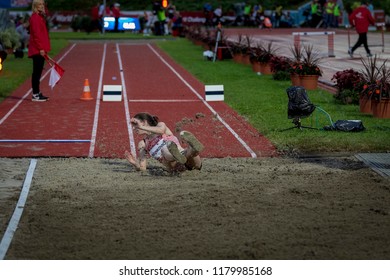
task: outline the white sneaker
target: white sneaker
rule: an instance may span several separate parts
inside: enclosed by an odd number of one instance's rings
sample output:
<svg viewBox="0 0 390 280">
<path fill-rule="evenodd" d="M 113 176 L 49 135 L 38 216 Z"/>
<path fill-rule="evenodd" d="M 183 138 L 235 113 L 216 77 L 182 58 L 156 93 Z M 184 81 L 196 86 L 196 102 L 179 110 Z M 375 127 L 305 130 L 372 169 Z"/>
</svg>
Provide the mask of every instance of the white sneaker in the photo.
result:
<svg viewBox="0 0 390 280">
<path fill-rule="evenodd" d="M 41 94 L 43 93 L 39 93 L 37 94 L 33 94 L 32 97 L 32 101 L 37 102 L 44 102 L 48 100 L 49 98 L 43 95 Z"/>
<path fill-rule="evenodd" d="M 353 57 L 353 55 L 352 48 L 349 48 L 348 50 L 348 54 L 349 54 L 352 59 Z"/>
</svg>

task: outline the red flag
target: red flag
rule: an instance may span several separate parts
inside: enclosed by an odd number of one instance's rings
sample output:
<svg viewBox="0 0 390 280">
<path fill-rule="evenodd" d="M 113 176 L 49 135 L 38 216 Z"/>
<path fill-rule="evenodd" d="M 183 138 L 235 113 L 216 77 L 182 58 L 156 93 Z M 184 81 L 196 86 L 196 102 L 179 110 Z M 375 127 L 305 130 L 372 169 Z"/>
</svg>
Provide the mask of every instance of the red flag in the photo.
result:
<svg viewBox="0 0 390 280">
<path fill-rule="evenodd" d="M 50 72 L 51 70 L 49 82 L 49 87 L 50 85 L 53 90 L 54 87 L 59 81 L 63 75 L 65 71 L 58 63 L 48 56 L 46 55 L 45 57 L 48 63 L 52 66 Z"/>
</svg>

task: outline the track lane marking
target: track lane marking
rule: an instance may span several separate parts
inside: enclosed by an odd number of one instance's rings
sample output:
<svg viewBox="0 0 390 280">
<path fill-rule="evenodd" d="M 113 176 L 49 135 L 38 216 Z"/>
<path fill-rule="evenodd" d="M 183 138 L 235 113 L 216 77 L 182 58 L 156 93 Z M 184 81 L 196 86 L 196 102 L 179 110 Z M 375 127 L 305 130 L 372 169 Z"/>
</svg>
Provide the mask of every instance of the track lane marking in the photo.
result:
<svg viewBox="0 0 390 280">
<path fill-rule="evenodd" d="M 5 257 L 11 243 L 14 235 L 18 227 L 19 222 L 23 212 L 28 195 L 30 188 L 33 176 L 37 163 L 37 159 L 31 159 L 28 171 L 27 172 L 20 195 L 19 199 L 17 203 L 13 214 L 10 220 L 6 230 L 0 243 L 0 260 L 4 260 Z"/>
<path fill-rule="evenodd" d="M 97 132 L 98 123 L 100 107 L 101 93 L 103 78 L 104 72 L 104 68 L 106 56 L 107 43 L 104 44 L 104 45 L 101 64 L 100 75 L 99 79 L 97 95 L 95 107 L 95 112 L 93 125 L 91 137 L 91 142 L 89 152 L 89 158 L 93 158 L 95 149 Z"/>
<path fill-rule="evenodd" d="M 84 142 L 88 142 L 88 143 L 92 140 L 76 139 L 0 139 L 0 143 L 7 143 L 11 142 L 20 143 L 32 143 L 30 142 L 38 143 L 40 142 L 45 143 L 49 142 L 50 143 L 74 143 L 79 142 L 83 143 Z"/>
<path fill-rule="evenodd" d="M 184 100 L 179 100 L 175 99 L 171 100 L 157 99 L 130 99 L 127 101 L 135 103 L 138 102 L 143 103 L 141 102 L 149 103 L 147 102 L 156 103 L 170 103 L 170 102 L 174 103 L 178 102 L 176 103 L 196 102 L 200 102 L 202 101 L 195 99 L 197 100 L 192 99 Z"/>
<path fill-rule="evenodd" d="M 119 45 L 117 42 L 116 47 L 118 60 L 120 71 L 121 81 L 123 92 L 123 101 L 125 108 L 126 123 L 128 131 L 131 154 L 136 155 L 136 150 L 134 137 L 133 130 L 130 124 L 130 114 L 129 105 L 127 101 L 128 100 L 126 87 L 124 75 L 123 70 L 122 60 Z"/>
<path fill-rule="evenodd" d="M 253 158 L 257 158 L 256 154 L 249 146 L 234 130 L 234 129 L 229 126 L 220 116 L 202 97 L 171 65 L 149 44 L 146 45 L 155 53 L 155 54 L 172 72 L 190 89 L 203 103 L 217 118 L 232 134 L 242 145 L 250 154 Z"/>
</svg>

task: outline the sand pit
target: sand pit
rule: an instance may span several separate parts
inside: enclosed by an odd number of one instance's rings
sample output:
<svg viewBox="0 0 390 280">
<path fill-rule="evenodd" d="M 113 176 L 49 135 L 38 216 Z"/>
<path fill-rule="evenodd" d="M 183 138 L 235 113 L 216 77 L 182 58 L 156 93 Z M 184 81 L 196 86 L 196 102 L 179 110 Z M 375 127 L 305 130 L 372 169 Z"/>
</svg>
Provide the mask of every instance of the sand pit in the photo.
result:
<svg viewBox="0 0 390 280">
<path fill-rule="evenodd" d="M 173 176 L 167 173 L 158 162 L 151 161 L 147 172 L 137 172 L 122 159 L 42 158 L 38 161 L 24 213 L 9 250 L 6 259 L 390 259 L 390 204 L 390 185 L 388 179 L 382 178 L 352 156 L 346 157 L 309 158 L 304 159 L 278 158 L 253 159 L 243 158 L 205 159 L 202 171 L 190 171 Z M 19 195 L 24 175 L 28 169 L 29 159 L 4 159 L 0 160 L 1 236 L 5 229 Z"/>
</svg>

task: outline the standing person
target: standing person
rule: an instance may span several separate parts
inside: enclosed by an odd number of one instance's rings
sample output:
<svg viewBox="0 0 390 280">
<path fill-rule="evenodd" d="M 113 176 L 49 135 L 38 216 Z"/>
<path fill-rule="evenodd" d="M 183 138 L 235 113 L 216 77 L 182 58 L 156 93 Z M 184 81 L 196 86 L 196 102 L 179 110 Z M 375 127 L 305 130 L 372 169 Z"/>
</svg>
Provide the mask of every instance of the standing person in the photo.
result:
<svg viewBox="0 0 390 280">
<path fill-rule="evenodd" d="M 334 14 L 334 27 L 337 28 L 339 27 L 339 19 L 341 15 L 341 11 L 340 8 L 341 10 L 339 3 L 335 1 Z"/>
<path fill-rule="evenodd" d="M 354 46 L 348 50 L 348 53 L 352 59 L 355 50 L 363 44 L 367 54 L 367 57 L 371 57 L 372 55 L 369 48 L 368 49 L 367 36 L 368 28 L 370 24 L 374 25 L 375 21 L 367 7 L 368 3 L 367 1 L 363 1 L 360 7 L 357 8 L 350 14 L 349 19 L 350 24 L 355 27 L 357 32 L 359 36 L 358 40 Z"/>
<path fill-rule="evenodd" d="M 199 153 L 203 150 L 204 146 L 198 141 L 194 135 L 186 131 L 181 131 L 180 136 L 182 141 L 188 144 L 188 148 L 184 149 L 181 145 L 177 137 L 173 135 L 172 131 L 168 128 L 164 122 L 160 122 L 157 116 L 153 116 L 148 113 L 138 113 L 131 119 L 131 123 L 136 133 L 144 136 L 142 140 L 138 143 L 138 149 L 139 155 L 138 159 L 128 151 L 125 152 L 126 159 L 135 167 L 137 171 L 145 171 L 147 166 L 147 158 L 148 156 L 152 157 L 160 162 L 170 171 L 181 170 L 179 169 L 184 166 L 187 170 L 201 169 L 202 163 Z"/>
<path fill-rule="evenodd" d="M 168 29 L 168 34 L 172 34 L 172 31 L 173 23 L 176 11 L 176 7 L 171 3 L 170 3 L 167 9 L 167 13 L 168 21 L 167 25 Z"/>
<path fill-rule="evenodd" d="M 20 42 L 21 44 L 20 49 L 24 50 L 27 46 L 29 41 L 30 36 L 29 33 L 29 20 L 25 20 L 22 24 L 17 27 L 16 28 L 16 32 L 19 34 L 20 38 Z"/>
<path fill-rule="evenodd" d="M 313 0 L 310 7 L 311 19 L 310 25 L 311 27 L 315 27 L 318 25 L 322 18 L 321 6 L 320 5 L 318 2 L 318 0 Z"/>
<path fill-rule="evenodd" d="M 283 12 L 283 6 L 277 3 L 276 3 L 275 7 L 274 16 L 274 24 L 275 28 L 278 28 L 280 24 L 280 20 L 282 16 Z"/>
<path fill-rule="evenodd" d="M 333 27 L 334 19 L 334 15 L 335 1 L 333 0 L 328 0 L 326 4 L 325 5 L 325 28 L 332 27 Z"/>
<path fill-rule="evenodd" d="M 102 33 L 101 19 L 99 14 L 100 4 L 101 3 L 97 3 L 96 5 L 92 7 L 91 12 L 92 25 L 92 29 L 98 29 L 100 33 L 101 31 Z"/>
<path fill-rule="evenodd" d="M 214 10 L 213 14 L 214 12 L 214 20 L 215 18 L 214 24 L 218 25 L 221 21 L 222 15 L 222 6 L 220 5 Z"/>
<path fill-rule="evenodd" d="M 203 6 L 203 11 L 205 19 L 205 25 L 206 27 L 210 27 L 213 26 L 213 9 L 211 4 L 207 2 Z"/>
<path fill-rule="evenodd" d="M 252 25 L 251 22 L 251 17 L 252 7 L 251 3 L 250 3 L 247 1 L 245 1 L 244 12 L 244 24 L 245 26 L 249 26 Z"/>
<path fill-rule="evenodd" d="M 32 58 L 33 62 L 32 83 L 32 101 L 47 101 L 49 98 L 43 95 L 40 90 L 40 80 L 44 66 L 45 58 L 44 58 L 51 49 L 49 35 L 46 22 L 45 14 L 45 4 L 44 0 L 33 0 L 32 5 L 32 14 L 30 18 L 30 38 L 28 52 L 28 57 Z"/>
<path fill-rule="evenodd" d="M 120 5 L 119 3 L 115 3 L 112 9 L 112 13 L 115 19 L 115 21 L 114 32 L 118 32 L 119 30 L 119 26 L 117 25 L 119 25 L 120 9 Z"/>
</svg>

